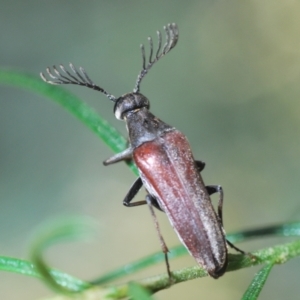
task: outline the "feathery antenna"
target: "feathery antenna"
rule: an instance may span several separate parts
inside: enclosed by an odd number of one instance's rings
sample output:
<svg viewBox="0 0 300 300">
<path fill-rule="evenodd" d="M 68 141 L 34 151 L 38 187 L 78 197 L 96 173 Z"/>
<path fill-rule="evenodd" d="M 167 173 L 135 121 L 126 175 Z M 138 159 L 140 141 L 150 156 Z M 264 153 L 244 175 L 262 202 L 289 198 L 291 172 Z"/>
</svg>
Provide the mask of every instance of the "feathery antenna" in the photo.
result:
<svg viewBox="0 0 300 300">
<path fill-rule="evenodd" d="M 175 23 L 171 23 L 164 27 L 166 35 L 166 40 L 164 45 L 162 47 L 162 36 L 160 31 L 157 31 L 158 45 L 156 51 L 154 55 L 153 42 L 152 37 L 148 37 L 150 47 L 150 51 L 148 59 L 146 59 L 145 47 L 142 43 L 141 47 L 142 57 L 143 61 L 142 68 L 137 78 L 135 86 L 133 90 L 134 94 L 135 93 L 139 92 L 141 82 L 150 69 L 158 60 L 169 52 L 175 47 L 178 41 L 179 34 L 177 25 Z M 59 67 L 53 66 L 52 70 L 48 67 L 46 70 L 48 75 L 51 79 L 47 79 L 43 73 L 40 73 L 41 78 L 46 82 L 50 84 L 56 85 L 65 84 L 71 84 L 83 86 L 99 91 L 107 96 L 111 101 L 116 102 L 116 97 L 112 95 L 107 92 L 102 88 L 94 83 L 89 77 L 83 68 L 76 69 L 74 65 L 71 62 L 69 65 L 71 72 L 66 69 L 61 63 Z"/>
<path fill-rule="evenodd" d="M 61 63 L 58 68 L 54 65 L 52 70 L 48 67 L 46 70 L 51 80 L 48 80 L 43 73 L 40 73 L 41 78 L 46 82 L 53 85 L 66 84 L 71 84 L 83 86 L 99 91 L 106 95 L 111 101 L 116 102 L 116 97 L 108 93 L 102 88 L 95 84 L 89 77 L 83 68 L 80 66 L 78 71 L 71 62 L 69 65 L 72 73 L 66 69 Z"/>
<path fill-rule="evenodd" d="M 174 23 L 168 25 L 163 27 L 166 33 L 166 41 L 163 47 L 162 46 L 162 37 L 160 31 L 157 31 L 158 42 L 158 46 L 154 59 L 153 58 L 153 41 L 151 37 L 148 37 L 148 39 L 150 47 L 150 52 L 148 61 L 146 66 L 146 59 L 145 48 L 143 44 L 140 46 L 141 48 L 143 63 L 143 68 L 139 74 L 137 78 L 135 86 L 133 91 L 134 93 L 139 92 L 140 86 L 140 84 L 142 80 L 148 72 L 155 62 L 159 61 L 158 60 L 169 52 L 175 47 L 178 41 L 179 34 L 177 25 Z"/>
</svg>

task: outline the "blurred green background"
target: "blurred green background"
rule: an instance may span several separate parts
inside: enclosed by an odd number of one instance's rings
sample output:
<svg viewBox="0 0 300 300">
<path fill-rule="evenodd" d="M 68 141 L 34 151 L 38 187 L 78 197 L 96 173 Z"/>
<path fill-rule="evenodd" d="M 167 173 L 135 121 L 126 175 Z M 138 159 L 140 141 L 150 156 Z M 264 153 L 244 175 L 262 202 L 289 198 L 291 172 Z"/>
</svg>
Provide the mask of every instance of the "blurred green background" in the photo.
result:
<svg viewBox="0 0 300 300">
<path fill-rule="evenodd" d="M 207 165 L 203 174 L 206 184 L 221 184 L 225 191 L 225 229 L 231 231 L 299 219 L 300 137 L 300 2 L 290 0 L 246 1 L 113 1 L 1 1 L 0 18 L 0 67 L 11 67 L 35 74 L 54 64 L 73 62 L 76 66 L 83 66 L 94 81 L 111 93 L 117 96 L 132 90 L 141 65 L 140 43 L 147 43 L 147 35 L 155 36 L 155 32 L 169 22 L 177 22 L 180 33 L 179 42 L 175 49 L 153 68 L 142 83 L 141 90 L 151 101 L 153 113 L 184 132 L 190 141 L 196 158 L 205 161 Z M 91 279 L 114 268 L 160 250 L 160 245 L 147 207 L 127 209 L 121 203 L 135 177 L 123 163 L 105 168 L 101 162 L 112 154 L 101 141 L 78 121 L 61 108 L 42 97 L 23 90 L 0 86 L 0 254 L 27 259 L 30 235 L 46 219 L 63 214 L 90 215 L 99 221 L 99 230 L 96 240 L 89 243 L 70 243 L 51 248 L 46 254 L 51 265 L 84 279 Z M 244 270 L 227 274 L 217 281 L 207 278 L 178 285 L 156 295 L 156 299 L 239 299 L 247 287 L 258 268 Z M 299 260 L 294 260 L 282 266 L 275 267 L 259 299 L 295 299 L 299 293 Z M 52 294 L 40 281 L 14 274 L 0 273 L 0 299 L 36 299 Z M 78 87 L 67 86 L 65 87 L 82 98 L 125 134 L 124 124 L 114 119 L 113 106 L 101 93 Z M 158 214 L 163 234 L 169 247 L 179 243 L 165 216 Z M 286 240 L 267 239 L 239 245 L 249 251 Z M 172 269 L 195 265 L 193 259 L 189 256 L 171 262 Z M 134 279 L 165 272 L 164 264 L 130 277 Z M 143 199 L 144 191 L 136 199 Z"/>
</svg>

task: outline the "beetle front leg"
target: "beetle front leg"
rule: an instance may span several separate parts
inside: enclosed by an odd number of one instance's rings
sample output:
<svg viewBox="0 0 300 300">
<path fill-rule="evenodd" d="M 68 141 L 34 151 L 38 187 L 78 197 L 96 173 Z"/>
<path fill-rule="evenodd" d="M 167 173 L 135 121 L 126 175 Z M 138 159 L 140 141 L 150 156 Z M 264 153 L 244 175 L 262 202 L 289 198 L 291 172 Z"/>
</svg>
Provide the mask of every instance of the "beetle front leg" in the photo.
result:
<svg viewBox="0 0 300 300">
<path fill-rule="evenodd" d="M 123 160 L 130 160 L 132 157 L 132 153 L 133 151 L 131 147 L 130 147 L 119 153 L 114 155 L 106 160 L 102 163 L 106 166 L 111 164 L 116 163 Z"/>
</svg>

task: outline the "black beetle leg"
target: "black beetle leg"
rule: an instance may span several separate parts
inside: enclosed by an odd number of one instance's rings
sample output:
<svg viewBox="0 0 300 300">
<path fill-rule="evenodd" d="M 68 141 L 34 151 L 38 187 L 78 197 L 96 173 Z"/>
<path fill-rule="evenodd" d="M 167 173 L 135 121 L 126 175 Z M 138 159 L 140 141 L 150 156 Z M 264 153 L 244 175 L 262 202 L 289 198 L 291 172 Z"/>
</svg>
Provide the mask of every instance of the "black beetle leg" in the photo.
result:
<svg viewBox="0 0 300 300">
<path fill-rule="evenodd" d="M 133 207 L 147 204 L 147 201 L 145 200 L 138 201 L 131 203 L 130 203 L 136 195 L 142 186 L 143 184 L 141 178 L 139 177 L 133 184 L 125 197 L 123 201 L 123 204 L 127 207 Z M 154 207 L 161 211 L 163 211 L 155 198 L 151 196 L 151 202 Z"/>
<path fill-rule="evenodd" d="M 207 192 L 211 195 L 215 193 L 219 193 L 220 195 L 219 201 L 218 204 L 218 215 L 222 226 L 223 228 L 223 215 L 222 213 L 223 209 L 223 205 L 224 195 L 222 187 L 219 185 L 208 185 L 210 186 L 206 186 Z M 237 247 L 229 241 L 226 239 L 227 244 L 232 248 L 241 253 L 245 255 L 246 253 L 242 250 Z"/>
<path fill-rule="evenodd" d="M 238 252 L 244 255 L 248 255 L 252 260 L 254 257 L 251 253 L 247 253 L 239 248 L 237 247 L 232 243 L 226 239 L 227 244 L 232 248 Z"/>
<path fill-rule="evenodd" d="M 168 253 L 168 249 L 164 240 L 161 234 L 158 222 L 154 211 L 153 206 L 159 209 L 159 210 L 163 210 L 159 207 L 157 200 L 149 194 L 146 196 L 146 200 L 138 201 L 131 203 L 130 204 L 131 201 L 136 195 L 142 186 L 143 184 L 141 178 L 139 177 L 133 184 L 125 197 L 123 201 L 123 204 L 127 207 L 132 207 L 147 204 L 150 210 L 152 217 L 154 221 L 155 225 L 159 238 L 161 244 L 162 250 L 165 256 L 166 265 L 169 278 L 171 281 L 171 276 L 170 267 L 167 254 Z"/>
<path fill-rule="evenodd" d="M 142 205 L 144 205 L 148 203 L 144 200 L 131 203 L 130 203 L 132 200 L 136 195 L 143 185 L 141 178 L 139 176 L 133 184 L 125 197 L 123 201 L 123 205 L 124 205 L 127 207 L 132 207 Z"/>
<path fill-rule="evenodd" d="M 124 160 L 130 160 L 132 157 L 132 148 L 130 147 L 123 151 L 117 154 L 116 154 L 109 158 L 104 161 L 103 163 L 105 166 Z"/>
<path fill-rule="evenodd" d="M 224 197 L 223 188 L 219 185 L 209 185 L 205 187 L 209 195 L 211 195 L 215 193 L 219 193 L 220 197 L 219 196 L 218 207 L 218 214 L 222 227 L 223 225 L 223 203 Z"/>
<path fill-rule="evenodd" d="M 198 170 L 199 172 L 203 171 L 203 170 L 205 167 L 205 163 L 199 160 L 196 160 L 195 162 Z"/>
<path fill-rule="evenodd" d="M 168 255 L 167 255 L 169 251 L 167 246 L 165 242 L 161 233 L 158 221 L 154 210 L 153 207 L 154 206 L 156 207 L 157 202 L 155 198 L 152 196 L 148 194 L 146 197 L 146 203 L 147 203 L 151 213 L 155 226 L 157 233 L 158 234 L 162 250 L 164 254 L 166 263 L 167 271 L 169 278 L 170 284 L 172 283 L 170 267 L 168 257 Z"/>
</svg>

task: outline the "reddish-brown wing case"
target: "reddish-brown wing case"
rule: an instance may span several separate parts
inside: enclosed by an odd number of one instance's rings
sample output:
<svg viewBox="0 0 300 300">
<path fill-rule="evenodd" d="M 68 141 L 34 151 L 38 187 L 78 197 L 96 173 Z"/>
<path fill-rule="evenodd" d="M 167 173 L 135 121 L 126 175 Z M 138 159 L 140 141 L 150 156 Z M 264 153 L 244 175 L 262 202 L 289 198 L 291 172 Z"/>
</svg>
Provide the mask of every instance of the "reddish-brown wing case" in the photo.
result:
<svg viewBox="0 0 300 300">
<path fill-rule="evenodd" d="M 155 198 L 168 217 L 172 226 L 182 242 L 197 262 L 206 269 L 211 276 L 216 278 L 220 276 L 225 272 L 227 264 L 227 249 L 225 235 L 222 227 L 213 207 L 209 196 L 197 168 L 186 137 L 180 132 L 176 130 L 172 130 L 165 133 L 152 141 L 143 143 L 134 150 L 133 157 L 136 164 L 139 169 L 140 175 L 144 185 L 149 193 Z"/>
</svg>

